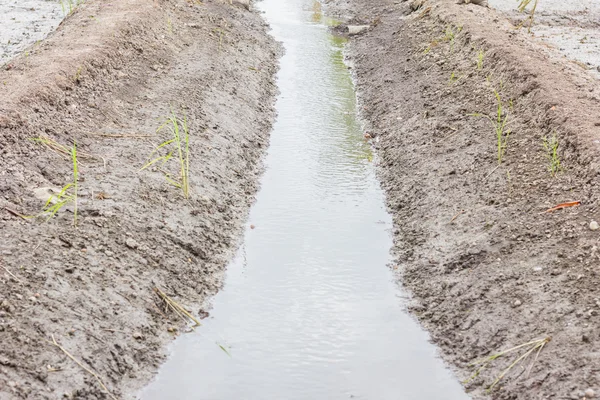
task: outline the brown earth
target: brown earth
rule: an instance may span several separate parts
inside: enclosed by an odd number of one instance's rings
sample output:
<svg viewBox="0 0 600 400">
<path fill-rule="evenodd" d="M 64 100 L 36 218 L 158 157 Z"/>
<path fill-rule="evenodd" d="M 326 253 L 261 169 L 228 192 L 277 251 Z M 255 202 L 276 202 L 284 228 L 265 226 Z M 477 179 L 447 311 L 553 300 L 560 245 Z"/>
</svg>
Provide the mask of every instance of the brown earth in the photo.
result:
<svg viewBox="0 0 600 400">
<path fill-rule="evenodd" d="M 410 309 L 430 332 L 433 342 L 440 346 L 442 356 L 464 381 L 475 371 L 468 363 L 535 339 L 552 338 L 527 373 L 535 354 L 511 370 L 489 396 L 485 389 L 523 350 L 495 360 L 465 387 L 474 398 L 515 399 L 581 399 L 588 388 L 600 393 L 600 230 L 590 230 L 590 221 L 600 220 L 600 165 L 598 161 L 600 142 L 600 84 L 577 65 L 566 61 L 524 30 L 519 31 L 499 12 L 472 4 L 457 5 L 455 0 L 435 0 L 407 2 L 384 0 L 330 0 L 328 11 L 353 24 L 371 23 L 372 29 L 352 41 L 348 52 L 355 72 L 362 112 L 379 155 L 379 171 L 395 223 L 395 251 L 399 278 L 415 299 Z M 481 112 L 495 120 L 498 102 L 492 90 L 498 91 L 503 103 L 502 118 L 508 116 L 510 133 L 502 163 L 498 162 L 495 130 L 489 120 L 469 114 Z M 552 177 L 543 139 L 557 133 L 562 170 Z M 566 201 L 580 201 L 582 205 L 553 212 L 544 211 Z M 484 53 L 482 68 L 478 68 L 479 50 Z"/>
<path fill-rule="evenodd" d="M 258 14 L 226 1 L 126 0 L 114 2 L 88 0 L 49 37 L 0 71 L 0 382 L 0 399 L 83 399 L 132 398 L 136 390 L 149 380 L 165 356 L 165 345 L 187 326 L 177 315 L 167 312 L 153 289 L 158 287 L 197 315 L 205 315 L 202 302 L 221 287 L 224 267 L 233 251 L 257 187 L 257 180 L 274 113 L 272 105 L 276 89 L 273 82 L 279 48 L 266 33 L 267 27 Z M 155 167 L 140 171 L 155 147 L 169 137 L 166 131 L 155 133 L 172 108 L 180 116 L 186 115 L 190 128 L 190 196 L 187 200 Z M 68 204 L 53 218 L 20 218 L 39 214 L 45 203 L 33 190 L 50 187 L 61 188 L 74 179 L 70 157 L 30 139 L 46 137 L 68 148 L 76 141 L 79 156 L 78 223 L 74 228 L 74 205 Z M 52 337 L 87 369 L 98 374 L 111 395 L 104 392 L 97 380 L 52 343 Z M 172 159 L 162 168 L 177 174 L 177 162 Z"/>
</svg>

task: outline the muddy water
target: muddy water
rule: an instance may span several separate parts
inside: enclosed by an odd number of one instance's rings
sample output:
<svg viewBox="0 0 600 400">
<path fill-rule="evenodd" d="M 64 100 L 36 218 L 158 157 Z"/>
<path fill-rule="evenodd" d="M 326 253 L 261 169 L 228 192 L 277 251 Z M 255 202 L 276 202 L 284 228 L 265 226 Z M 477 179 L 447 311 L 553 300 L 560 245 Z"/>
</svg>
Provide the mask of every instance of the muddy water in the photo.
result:
<svg viewBox="0 0 600 400">
<path fill-rule="evenodd" d="M 210 316 L 196 332 L 182 336 L 173 344 L 171 356 L 152 383 L 139 396 L 145 400 L 184 399 L 243 400 L 394 399 L 466 399 L 461 386 L 438 357 L 426 334 L 404 310 L 402 295 L 387 265 L 389 261 L 391 219 L 384 208 L 384 198 L 374 173 L 373 156 L 357 121 L 354 89 L 349 72 L 343 62 L 343 41 L 329 35 L 318 5 L 310 0 L 266 0 L 259 4 L 273 29 L 274 36 L 283 43 L 287 54 L 282 58 L 278 82 L 281 93 L 277 103 L 278 118 L 273 132 L 261 189 L 251 213 L 248 230 L 238 255 L 228 268 L 226 287 L 215 297 Z"/>
<path fill-rule="evenodd" d="M 562 54 L 571 60 L 577 61 L 582 68 L 587 69 L 596 76 L 600 78 L 600 0 L 574 0 L 570 1 L 558 0 L 539 0 L 536 12 L 535 24 L 532 30 L 536 37 L 540 38 L 554 47 Z M 518 1 L 496 0 L 489 0 L 490 6 L 498 9 L 510 15 L 516 15 Z"/>
<path fill-rule="evenodd" d="M 68 9 L 63 11 L 60 0 L 0 0 L 0 65 L 1 65 L 36 42 L 43 39 L 59 25 Z"/>
</svg>

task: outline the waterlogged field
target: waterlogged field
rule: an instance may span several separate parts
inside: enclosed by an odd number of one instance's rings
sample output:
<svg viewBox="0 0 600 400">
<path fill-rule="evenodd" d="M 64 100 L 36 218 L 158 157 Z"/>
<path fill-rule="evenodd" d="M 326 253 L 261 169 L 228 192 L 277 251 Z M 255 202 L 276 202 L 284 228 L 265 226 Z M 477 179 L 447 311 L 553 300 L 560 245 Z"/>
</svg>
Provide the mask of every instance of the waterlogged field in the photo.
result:
<svg viewBox="0 0 600 400">
<path fill-rule="evenodd" d="M 573 1 L 551 0 L 538 0 L 532 32 L 538 37 L 558 50 L 561 54 L 577 63 L 581 68 L 589 70 L 600 78 L 600 0 L 583 0 Z M 514 1 L 498 0 L 489 0 L 490 6 L 505 12 L 510 16 L 516 16 L 518 3 Z"/>
<path fill-rule="evenodd" d="M 69 4 L 58 0 L 4 0 L 0 2 L 0 65 L 4 64 L 31 45 L 43 39 L 58 26 L 68 12 L 69 8 Z"/>
</svg>

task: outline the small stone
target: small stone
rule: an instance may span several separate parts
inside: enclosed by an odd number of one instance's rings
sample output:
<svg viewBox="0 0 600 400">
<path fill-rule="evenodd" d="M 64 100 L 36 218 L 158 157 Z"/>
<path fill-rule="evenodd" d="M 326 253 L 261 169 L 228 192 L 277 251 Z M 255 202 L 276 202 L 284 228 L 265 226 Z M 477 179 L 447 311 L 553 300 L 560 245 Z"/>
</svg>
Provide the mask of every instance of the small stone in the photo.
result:
<svg viewBox="0 0 600 400">
<path fill-rule="evenodd" d="M 255 225 L 250 225 L 251 230 L 252 229 L 255 229 Z"/>
<path fill-rule="evenodd" d="M 167 331 L 173 333 L 177 331 L 177 328 L 170 326 L 167 329 Z"/>
<path fill-rule="evenodd" d="M 134 249 L 138 248 L 139 244 L 138 246 L 137 240 L 136 242 L 133 238 L 128 238 L 126 241 L 126 246 L 132 249 Z"/>
<path fill-rule="evenodd" d="M 35 301 L 34 302 L 38 299 L 34 296 L 32 296 L 28 299 L 31 301 Z"/>
<path fill-rule="evenodd" d="M 593 220 L 594 221 L 591 221 L 589 226 L 590 230 L 595 231 L 599 229 L 600 227 L 599 223 Z"/>
<path fill-rule="evenodd" d="M 521 301 L 517 299 L 517 300 L 514 301 L 513 306 L 515 307 L 517 307 L 523 304 L 522 303 Z"/>
<path fill-rule="evenodd" d="M 233 3 L 241 6 L 249 10 L 250 8 L 250 0 L 234 0 Z"/>
<path fill-rule="evenodd" d="M 586 399 L 591 399 L 595 397 L 595 391 L 593 389 L 589 388 L 584 392 Z"/>
<path fill-rule="evenodd" d="M 137 340 L 142 340 L 143 338 L 143 334 L 141 332 L 137 331 L 133 333 L 133 338 Z"/>
<path fill-rule="evenodd" d="M 75 267 L 70 266 L 66 268 L 65 267 L 65 272 L 68 273 L 73 273 L 75 269 L 73 268 Z"/>
<path fill-rule="evenodd" d="M 590 339 L 588 335 L 587 334 L 583 334 L 582 337 L 582 342 L 587 343 L 591 342 L 590 341 Z"/>
<path fill-rule="evenodd" d="M 348 27 L 348 31 L 349 35 L 356 35 L 364 32 L 368 30 L 371 27 L 368 25 L 349 25 Z"/>
</svg>

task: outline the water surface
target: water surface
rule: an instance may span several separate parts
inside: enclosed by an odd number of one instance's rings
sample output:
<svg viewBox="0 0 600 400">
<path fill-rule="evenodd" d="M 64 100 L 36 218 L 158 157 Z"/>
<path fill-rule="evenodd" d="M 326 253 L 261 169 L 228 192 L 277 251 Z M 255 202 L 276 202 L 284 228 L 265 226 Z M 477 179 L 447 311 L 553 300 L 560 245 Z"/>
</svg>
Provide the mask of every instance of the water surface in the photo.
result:
<svg viewBox="0 0 600 400">
<path fill-rule="evenodd" d="M 370 146 L 365 141 L 356 114 L 355 93 L 349 72 L 343 62 L 343 40 L 329 34 L 318 3 L 308 0 L 265 0 L 260 4 L 277 40 L 282 42 L 286 51 L 278 78 L 281 93 L 277 102 L 278 118 L 273 131 L 261 188 L 248 222 L 256 227 L 247 231 L 242 249 L 228 268 L 225 288 L 215 298 L 211 315 L 195 333 L 182 336 L 174 344 L 171 356 L 154 381 L 140 396 L 145 400 L 183 399 L 239 400 L 320 400 L 349 399 L 391 400 L 468 399 L 455 377 L 446 369 L 424 332 L 402 307 L 402 293 L 389 270 L 392 222 L 384 207 L 384 197 L 375 175 Z"/>
<path fill-rule="evenodd" d="M 31 45 L 43 39 L 59 25 L 68 11 L 68 0 L 59 0 L 0 0 L 0 65 L 8 61 Z M 66 9 L 62 8 L 66 5 Z"/>
</svg>

